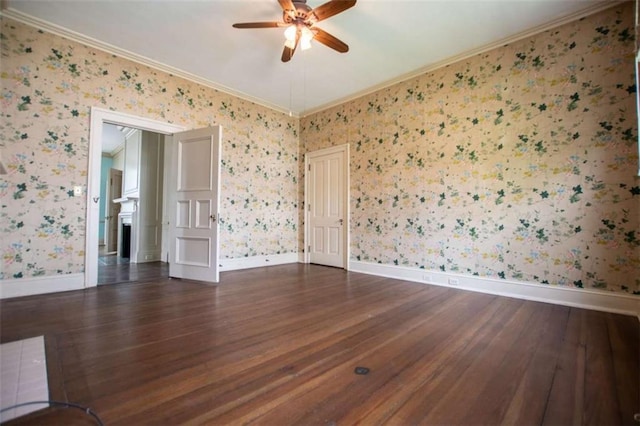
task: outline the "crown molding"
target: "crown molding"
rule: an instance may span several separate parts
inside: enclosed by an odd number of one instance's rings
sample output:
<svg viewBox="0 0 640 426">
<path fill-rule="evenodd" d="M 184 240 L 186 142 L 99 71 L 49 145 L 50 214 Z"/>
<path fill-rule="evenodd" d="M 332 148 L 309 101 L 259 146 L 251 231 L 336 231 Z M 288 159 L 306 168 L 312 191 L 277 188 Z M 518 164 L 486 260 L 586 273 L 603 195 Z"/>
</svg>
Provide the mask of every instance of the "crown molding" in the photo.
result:
<svg viewBox="0 0 640 426">
<path fill-rule="evenodd" d="M 96 39 L 24 13 L 10 7 L 6 7 L 5 0 L 0 0 L 2 7 L 0 11 L 0 16 L 5 17 L 49 33 L 128 60 L 133 62 L 192 82 L 270 109 L 294 117 L 299 118 L 298 114 L 266 101 L 249 95 L 180 69 L 165 64 Z"/>
<path fill-rule="evenodd" d="M 123 143 L 110 152 L 109 155 L 112 158 L 116 157 L 119 153 L 123 151 L 125 147 L 125 144 Z"/>
<path fill-rule="evenodd" d="M 357 99 L 378 91 L 469 58 L 518 41 L 611 8 L 621 5 L 630 0 L 605 0 L 585 8 L 579 11 L 548 22 L 517 34 L 479 47 L 401 75 L 350 95 L 308 110 L 293 112 L 259 98 L 257 98 L 196 75 L 87 36 L 24 13 L 7 6 L 6 0 L 0 0 L 1 9 L 0 15 L 64 38 L 90 47 L 175 76 L 192 82 L 296 118 L 302 118 Z"/>
<path fill-rule="evenodd" d="M 472 57 L 544 32 L 608 9 L 618 6 L 629 0 L 616 0 L 614 1 L 602 1 L 579 11 L 548 22 L 525 31 L 516 34 L 445 59 L 436 63 L 430 64 L 381 83 L 350 95 L 325 104 L 318 107 L 300 112 L 300 117 L 305 117 L 348 102 L 358 99 L 362 97 L 442 68 Z"/>
</svg>

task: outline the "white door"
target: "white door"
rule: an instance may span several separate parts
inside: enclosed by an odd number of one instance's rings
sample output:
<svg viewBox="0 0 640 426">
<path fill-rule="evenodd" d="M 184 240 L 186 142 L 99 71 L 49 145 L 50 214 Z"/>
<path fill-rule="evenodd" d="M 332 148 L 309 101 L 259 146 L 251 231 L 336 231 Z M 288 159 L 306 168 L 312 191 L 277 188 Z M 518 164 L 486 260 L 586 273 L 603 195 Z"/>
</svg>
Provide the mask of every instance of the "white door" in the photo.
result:
<svg viewBox="0 0 640 426">
<path fill-rule="evenodd" d="M 218 259 L 219 246 L 218 241 L 219 227 L 218 223 L 220 182 L 220 158 L 222 131 L 220 125 L 208 128 L 193 130 L 174 134 L 172 138 L 173 155 L 172 180 L 171 178 L 172 191 L 169 191 L 171 208 L 170 231 L 171 235 L 169 249 L 170 253 L 169 274 L 172 277 L 211 282 L 219 282 Z"/>
<path fill-rule="evenodd" d="M 348 156 L 348 144 L 335 148 L 331 148 L 307 154 L 307 171 L 308 175 L 307 186 L 307 224 L 309 262 L 323 265 L 346 268 L 348 256 Z"/>
<path fill-rule="evenodd" d="M 106 202 L 105 233 L 105 241 L 106 251 L 109 253 L 113 253 L 117 251 L 118 231 L 118 215 L 121 207 L 120 203 L 114 203 L 113 200 L 121 197 L 122 189 L 122 172 L 123 171 L 111 168 L 109 171 L 109 180 L 107 186 Z"/>
</svg>

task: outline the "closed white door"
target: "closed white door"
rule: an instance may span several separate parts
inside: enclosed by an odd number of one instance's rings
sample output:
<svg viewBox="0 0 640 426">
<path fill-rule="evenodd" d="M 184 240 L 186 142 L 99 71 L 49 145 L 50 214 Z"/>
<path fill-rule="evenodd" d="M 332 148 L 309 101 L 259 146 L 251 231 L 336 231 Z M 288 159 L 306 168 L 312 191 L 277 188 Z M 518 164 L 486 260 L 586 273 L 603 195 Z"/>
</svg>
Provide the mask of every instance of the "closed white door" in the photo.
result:
<svg viewBox="0 0 640 426">
<path fill-rule="evenodd" d="M 307 154 L 307 217 L 308 261 L 312 263 L 343 268 L 347 268 L 348 228 L 348 184 L 348 176 L 347 145 Z"/>
<path fill-rule="evenodd" d="M 111 168 L 109 171 L 109 182 L 107 186 L 106 203 L 107 210 L 105 219 L 105 240 L 106 252 L 113 253 L 117 251 L 118 231 L 118 216 L 119 215 L 121 204 L 112 201 L 121 197 L 122 191 L 122 172 L 123 171 Z"/>
<path fill-rule="evenodd" d="M 219 244 L 218 240 L 219 228 L 218 224 L 220 181 L 220 158 L 222 131 L 220 125 L 209 128 L 193 130 L 174 134 L 171 144 L 173 148 L 173 161 L 170 200 L 172 213 L 170 221 L 169 274 L 172 277 L 211 282 L 219 282 L 218 258 Z"/>
</svg>

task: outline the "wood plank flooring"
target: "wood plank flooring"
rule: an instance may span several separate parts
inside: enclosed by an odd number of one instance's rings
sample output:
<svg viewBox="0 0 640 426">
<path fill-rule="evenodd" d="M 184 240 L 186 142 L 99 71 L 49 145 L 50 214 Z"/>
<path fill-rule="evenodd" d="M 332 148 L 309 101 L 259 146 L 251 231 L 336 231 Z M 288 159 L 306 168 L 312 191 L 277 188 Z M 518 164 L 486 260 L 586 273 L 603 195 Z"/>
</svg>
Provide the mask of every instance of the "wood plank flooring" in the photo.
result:
<svg viewBox="0 0 640 426">
<path fill-rule="evenodd" d="M 639 329 L 638 318 L 463 291 L 354 273 L 313 265 L 294 264 L 222 273 L 220 286 L 169 279 L 103 286 L 89 290 L 1 300 L 1 342 L 5 342 L 41 335 L 45 336 L 51 398 L 90 406 L 107 425 L 182 424 L 344 425 L 484 424 L 543 425 L 586 424 L 634 425 L 633 414 L 639 411 Z M 11 421 L 12 425 L 59 424 L 96 424 L 80 410 L 51 408 Z M 353 373 L 357 365 L 371 369 L 365 376 Z"/>
<path fill-rule="evenodd" d="M 143 281 L 158 280 L 169 276 L 169 270 L 168 263 L 164 262 L 131 263 L 126 259 L 118 258 L 115 256 L 105 256 L 99 258 L 98 271 L 98 277 L 97 281 L 98 285 Z"/>
</svg>

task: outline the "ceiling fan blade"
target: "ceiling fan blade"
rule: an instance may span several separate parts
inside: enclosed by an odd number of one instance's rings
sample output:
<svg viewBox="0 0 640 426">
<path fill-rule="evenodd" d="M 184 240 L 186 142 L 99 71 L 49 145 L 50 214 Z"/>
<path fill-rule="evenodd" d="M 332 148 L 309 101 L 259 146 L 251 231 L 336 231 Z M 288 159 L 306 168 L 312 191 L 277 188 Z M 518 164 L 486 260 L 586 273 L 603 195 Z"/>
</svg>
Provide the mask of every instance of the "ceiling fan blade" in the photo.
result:
<svg viewBox="0 0 640 426">
<path fill-rule="evenodd" d="M 267 28 L 276 28 L 286 26 L 286 24 L 279 22 L 254 22 L 250 23 L 238 23 L 231 25 L 235 28 L 244 29 Z"/>
<path fill-rule="evenodd" d="M 290 14 L 294 14 L 296 9 L 292 1 L 293 0 L 278 0 L 279 3 L 283 11 L 287 12 L 288 11 L 292 13 Z"/>
<path fill-rule="evenodd" d="M 356 0 L 331 0 L 319 6 L 312 10 L 311 12 L 316 18 L 316 22 L 319 22 L 344 11 L 352 7 L 356 4 Z"/>
<path fill-rule="evenodd" d="M 290 49 L 289 47 L 285 46 L 281 57 L 282 62 L 289 62 L 292 57 L 295 51 L 295 49 Z"/>
<path fill-rule="evenodd" d="M 334 36 L 317 27 L 313 27 L 312 30 L 315 34 L 314 39 L 315 40 L 341 53 L 346 53 L 349 49 L 348 45 L 343 42 Z"/>
</svg>

